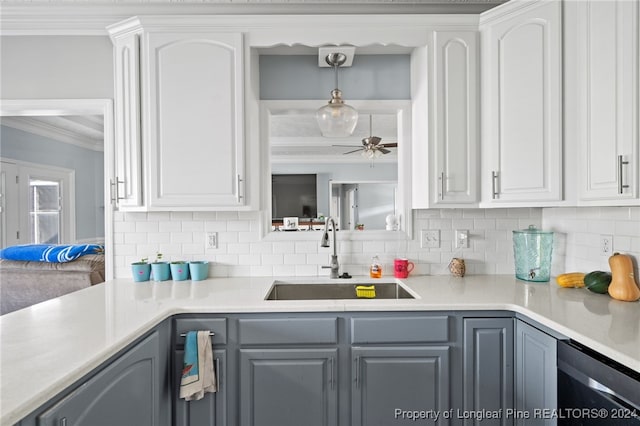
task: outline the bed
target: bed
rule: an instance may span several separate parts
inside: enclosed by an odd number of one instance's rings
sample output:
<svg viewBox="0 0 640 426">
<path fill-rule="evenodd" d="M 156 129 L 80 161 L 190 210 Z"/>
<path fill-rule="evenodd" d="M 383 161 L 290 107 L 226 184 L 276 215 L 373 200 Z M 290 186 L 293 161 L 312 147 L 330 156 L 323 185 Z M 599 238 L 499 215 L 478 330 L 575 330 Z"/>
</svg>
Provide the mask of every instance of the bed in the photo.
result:
<svg viewBox="0 0 640 426">
<path fill-rule="evenodd" d="M 100 283 L 105 281 L 105 265 L 103 253 L 95 254 L 83 254 L 77 258 L 60 262 L 47 261 L 17 260 L 0 258 L 0 315 L 20 309 Z"/>
</svg>

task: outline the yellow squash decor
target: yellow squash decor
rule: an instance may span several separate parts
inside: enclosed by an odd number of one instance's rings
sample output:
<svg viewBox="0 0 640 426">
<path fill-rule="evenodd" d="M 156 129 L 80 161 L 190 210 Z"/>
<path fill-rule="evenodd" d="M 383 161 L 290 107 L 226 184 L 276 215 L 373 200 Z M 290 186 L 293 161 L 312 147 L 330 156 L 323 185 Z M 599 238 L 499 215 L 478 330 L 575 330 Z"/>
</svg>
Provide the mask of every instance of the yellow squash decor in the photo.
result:
<svg viewBox="0 0 640 426">
<path fill-rule="evenodd" d="M 612 274 L 612 280 L 608 288 L 608 293 L 612 298 L 623 301 L 635 301 L 640 299 L 640 289 L 635 280 L 632 261 L 629 255 L 614 253 L 609 259 L 609 264 Z"/>
<path fill-rule="evenodd" d="M 556 281 L 558 286 L 566 288 L 581 288 L 585 286 L 584 281 L 585 273 L 577 272 L 567 273 L 561 274 L 556 277 Z"/>
</svg>

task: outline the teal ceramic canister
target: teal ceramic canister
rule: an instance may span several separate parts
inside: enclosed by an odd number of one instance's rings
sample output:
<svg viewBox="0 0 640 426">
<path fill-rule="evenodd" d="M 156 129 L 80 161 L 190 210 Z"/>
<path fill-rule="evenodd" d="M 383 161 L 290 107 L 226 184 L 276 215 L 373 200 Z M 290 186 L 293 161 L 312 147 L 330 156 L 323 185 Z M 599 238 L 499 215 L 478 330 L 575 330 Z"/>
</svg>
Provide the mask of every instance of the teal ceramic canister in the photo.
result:
<svg viewBox="0 0 640 426">
<path fill-rule="evenodd" d="M 189 263 L 190 274 L 192 281 L 198 281 L 207 279 L 209 274 L 209 261 L 193 261 Z"/>
<path fill-rule="evenodd" d="M 170 279 L 171 275 L 170 270 L 170 266 L 168 262 L 155 262 L 151 264 L 151 276 L 154 281 L 165 281 Z"/>
<path fill-rule="evenodd" d="M 189 275 L 189 267 L 188 263 L 184 262 L 171 262 L 170 266 L 172 278 L 175 281 L 183 281 L 188 279 Z"/>
<path fill-rule="evenodd" d="M 150 278 L 151 268 L 150 264 L 141 262 L 131 264 L 133 280 L 136 282 L 140 282 L 149 281 Z"/>
</svg>

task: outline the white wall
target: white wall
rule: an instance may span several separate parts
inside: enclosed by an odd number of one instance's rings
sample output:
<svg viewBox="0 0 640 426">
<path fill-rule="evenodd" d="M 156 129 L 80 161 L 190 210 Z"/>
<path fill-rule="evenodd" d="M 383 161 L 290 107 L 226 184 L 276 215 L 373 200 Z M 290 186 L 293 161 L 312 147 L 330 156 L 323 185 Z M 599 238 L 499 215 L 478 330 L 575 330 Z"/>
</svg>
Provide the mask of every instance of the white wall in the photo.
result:
<svg viewBox="0 0 640 426">
<path fill-rule="evenodd" d="M 632 255 L 635 259 L 636 276 L 638 276 L 638 263 L 640 259 L 640 207 L 587 207 L 577 208 L 547 208 L 543 210 L 543 224 L 546 229 L 554 230 L 556 238 L 553 273 L 576 271 L 588 272 L 595 270 L 609 271 L 608 256 L 603 254 L 601 248 L 601 235 L 613 235 L 613 251 Z"/>
<path fill-rule="evenodd" d="M 54 99 L 83 98 L 113 98 L 113 48 L 110 39 L 105 36 L 2 36 L 0 40 L 0 99 Z"/>
</svg>

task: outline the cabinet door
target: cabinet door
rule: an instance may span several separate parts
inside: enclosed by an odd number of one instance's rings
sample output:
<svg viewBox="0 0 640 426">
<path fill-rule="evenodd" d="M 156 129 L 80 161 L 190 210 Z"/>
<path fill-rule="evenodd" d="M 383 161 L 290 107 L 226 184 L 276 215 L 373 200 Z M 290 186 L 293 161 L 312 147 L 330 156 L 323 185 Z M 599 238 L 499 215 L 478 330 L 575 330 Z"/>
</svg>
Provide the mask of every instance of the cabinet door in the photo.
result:
<svg viewBox="0 0 640 426">
<path fill-rule="evenodd" d="M 214 366 L 217 384 L 217 392 L 213 393 L 206 393 L 204 397 L 200 400 L 194 401 L 189 401 L 179 398 L 180 386 L 184 356 L 184 350 L 177 350 L 175 354 L 173 374 L 174 374 L 174 426 L 222 426 L 227 424 L 226 405 L 227 405 L 226 394 L 226 381 L 227 375 L 226 364 L 226 350 L 213 350 Z"/>
<path fill-rule="evenodd" d="M 402 418 L 397 411 L 424 411 L 436 413 L 442 413 L 448 410 L 450 405 L 450 348 L 445 346 L 422 347 L 413 346 L 409 347 L 352 347 L 352 426 L 387 426 L 393 424 L 415 424 L 415 419 Z M 446 424 L 448 421 L 441 418 L 435 424 Z"/>
<path fill-rule="evenodd" d="M 61 425 L 88 426 L 111 426 L 115 425 L 128 426 L 156 426 L 169 424 L 169 420 L 160 415 L 161 411 L 160 405 L 164 404 L 165 388 L 167 368 L 161 360 L 168 357 L 160 355 L 167 348 L 161 347 L 159 334 L 157 330 L 52 407 L 37 417 L 37 425 L 42 426 L 48 425 L 55 426 Z"/>
<path fill-rule="evenodd" d="M 539 202 L 560 201 L 562 197 L 562 164 L 563 159 L 562 116 L 562 51 L 561 14 L 562 2 L 558 1 L 542 2 L 518 2 L 519 9 L 482 25 L 483 51 L 482 63 L 483 115 L 482 137 L 483 151 L 483 200 L 490 205 L 512 202 Z"/>
<path fill-rule="evenodd" d="M 434 204 L 474 203 L 478 201 L 478 160 L 479 132 L 478 113 L 479 107 L 478 88 L 479 72 L 478 43 L 479 33 L 474 31 L 435 31 L 434 36 L 434 74 L 432 79 L 435 104 L 432 108 L 433 114 L 433 132 L 435 165 L 432 178 L 434 199 Z"/>
<path fill-rule="evenodd" d="M 115 166 L 116 174 L 112 181 L 112 197 L 119 209 L 124 210 L 133 207 L 139 207 L 143 205 L 142 192 L 142 175 L 140 103 L 140 35 L 138 33 L 125 35 L 114 39 L 115 89 L 114 103 L 115 111 L 114 121 L 115 125 Z"/>
<path fill-rule="evenodd" d="M 557 360 L 556 339 L 537 329 L 519 320 L 516 323 L 516 348 L 515 407 L 518 412 L 534 413 L 538 410 L 544 409 L 555 410 L 557 406 Z M 532 415 L 530 419 L 518 418 L 515 424 L 522 425 L 556 425 L 556 418 L 544 418 Z"/>
<path fill-rule="evenodd" d="M 463 408 L 465 412 L 473 412 L 479 410 L 485 410 L 492 411 L 513 409 L 513 382 L 514 378 L 513 353 L 514 348 L 513 337 L 513 318 L 464 318 L 463 382 Z M 498 419 L 465 419 L 465 425 L 479 424 L 486 425 L 507 425 L 513 423 L 513 417 L 502 416 Z"/>
<path fill-rule="evenodd" d="M 603 1 L 590 0 L 571 4 L 575 8 L 577 28 L 577 67 L 579 88 L 576 101 L 579 111 L 577 139 L 580 151 L 579 157 L 580 199 L 585 201 L 596 200 L 627 200 L 638 199 L 638 156 L 639 144 L 638 127 L 640 123 L 638 104 L 638 57 L 639 53 L 638 26 L 638 2 L 625 0 Z"/>
<path fill-rule="evenodd" d="M 337 425 L 337 349 L 292 349 L 240 349 L 240 425 L 245 426 L 320 426 Z"/>
<path fill-rule="evenodd" d="M 148 76 L 144 108 L 146 112 L 144 132 L 145 145 L 148 149 L 149 166 L 148 170 L 149 208 L 206 209 L 237 207 L 244 204 L 242 187 L 244 176 L 243 87 L 244 82 L 242 33 L 157 33 L 153 32 L 146 35 L 144 74 Z"/>
</svg>

